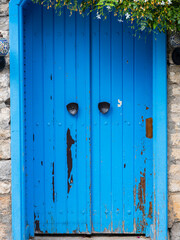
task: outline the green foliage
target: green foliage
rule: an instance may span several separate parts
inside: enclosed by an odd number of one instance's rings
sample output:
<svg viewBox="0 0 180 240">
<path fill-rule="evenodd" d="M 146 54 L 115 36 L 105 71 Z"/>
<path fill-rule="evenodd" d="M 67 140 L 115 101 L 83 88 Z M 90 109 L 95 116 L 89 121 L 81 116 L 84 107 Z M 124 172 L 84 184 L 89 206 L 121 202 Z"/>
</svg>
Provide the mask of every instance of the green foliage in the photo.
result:
<svg viewBox="0 0 180 240">
<path fill-rule="evenodd" d="M 132 28 L 134 25 L 134 21 L 141 31 L 148 29 L 151 31 L 156 30 L 160 32 L 171 31 L 180 31 L 180 0 L 83 0 L 80 2 L 77 0 L 33 0 L 33 2 L 38 3 L 44 5 L 48 9 L 54 7 L 60 15 L 62 10 L 66 6 L 69 10 L 71 15 L 73 11 L 78 11 L 81 15 L 88 14 L 93 11 L 96 11 L 96 17 L 99 19 L 103 18 L 106 19 L 111 11 L 117 19 L 118 17 L 118 21 L 123 21 L 123 18 L 131 22 Z"/>
</svg>

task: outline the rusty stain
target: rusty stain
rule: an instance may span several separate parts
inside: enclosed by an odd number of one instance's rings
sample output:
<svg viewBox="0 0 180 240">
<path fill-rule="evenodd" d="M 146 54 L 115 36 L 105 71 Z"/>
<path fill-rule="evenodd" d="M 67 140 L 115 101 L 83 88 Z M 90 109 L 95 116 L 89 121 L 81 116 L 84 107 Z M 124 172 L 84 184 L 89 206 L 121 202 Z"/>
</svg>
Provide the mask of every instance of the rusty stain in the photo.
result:
<svg viewBox="0 0 180 240">
<path fill-rule="evenodd" d="M 126 164 L 124 164 L 124 168 L 126 168 Z"/>
<path fill-rule="evenodd" d="M 54 162 L 53 162 L 52 175 L 52 179 L 53 193 L 53 202 L 55 202 L 55 190 L 54 177 Z"/>
<path fill-rule="evenodd" d="M 149 209 L 148 218 L 151 218 L 152 220 L 152 202 L 153 201 L 149 202 Z"/>
<path fill-rule="evenodd" d="M 142 122 L 144 122 L 144 119 L 142 115 L 141 120 L 142 118 Z"/>
<path fill-rule="evenodd" d="M 145 211 L 146 195 L 146 169 L 144 169 L 144 173 L 140 172 L 141 176 L 140 177 L 140 182 L 138 188 L 138 197 L 139 203 L 138 201 L 137 209 L 138 209 L 142 212 L 143 216 L 143 220 L 138 224 L 141 226 L 141 231 L 144 231 L 145 226 L 147 225 L 145 217 Z"/>
<path fill-rule="evenodd" d="M 73 180 L 73 176 L 71 176 L 72 166 L 72 158 L 71 147 L 75 142 L 71 136 L 70 131 L 70 130 L 68 127 L 67 134 L 67 160 L 68 176 L 68 193 L 69 193 L 72 186 Z"/>
<path fill-rule="evenodd" d="M 95 228 L 94 230 L 93 222 L 91 228 L 92 233 L 95 233 Z"/>
<path fill-rule="evenodd" d="M 145 215 L 145 205 L 144 207 L 145 202 L 146 198 L 145 200 L 146 183 L 146 178 L 145 173 L 146 173 L 144 169 L 144 173 L 141 172 L 140 182 L 138 188 L 138 197 L 139 201 L 138 206 L 139 204 L 138 208 L 142 211 L 143 215 L 144 217 Z"/>
<path fill-rule="evenodd" d="M 134 195 L 134 206 L 136 206 L 136 184 L 134 187 L 134 193 L 133 191 Z"/>
<path fill-rule="evenodd" d="M 157 216 L 158 216 L 157 223 L 158 227 L 157 225 L 158 229 L 158 230 L 157 230 L 159 234 L 159 228 L 160 223 L 159 216 L 159 211 L 158 209 Z"/>
<path fill-rule="evenodd" d="M 123 234 L 125 232 L 124 228 L 125 224 L 123 220 L 122 222 L 122 226 Z"/>
<path fill-rule="evenodd" d="M 133 232 L 136 233 L 137 231 L 136 223 L 136 219 L 134 217 L 133 228 Z"/>
<path fill-rule="evenodd" d="M 114 232 L 117 233 L 121 233 L 121 228 L 119 227 L 115 229 Z"/>
<path fill-rule="evenodd" d="M 111 228 L 111 224 L 109 224 L 108 228 L 105 227 L 103 231 L 103 233 L 111 233 L 111 229 L 110 231 Z"/>
<path fill-rule="evenodd" d="M 148 110 L 150 108 L 146 106 L 146 110 Z"/>
<path fill-rule="evenodd" d="M 151 118 L 147 118 L 146 121 L 146 137 L 151 139 L 153 136 L 153 119 Z"/>
</svg>

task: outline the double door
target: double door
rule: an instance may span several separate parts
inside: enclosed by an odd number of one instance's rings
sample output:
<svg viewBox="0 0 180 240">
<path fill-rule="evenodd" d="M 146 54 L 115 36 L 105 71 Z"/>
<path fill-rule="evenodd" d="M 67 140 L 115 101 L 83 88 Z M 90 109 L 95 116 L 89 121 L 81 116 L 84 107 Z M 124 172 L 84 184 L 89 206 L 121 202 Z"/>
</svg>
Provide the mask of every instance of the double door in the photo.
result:
<svg viewBox="0 0 180 240">
<path fill-rule="evenodd" d="M 36 234 L 73 233 L 113 233 L 144 234 L 149 235 L 150 224 L 152 223 L 152 72 L 152 37 L 141 32 L 141 39 L 134 37 L 133 31 L 126 22 L 120 23 L 115 16 L 109 16 L 106 21 L 96 19 L 96 14 L 84 18 L 77 13 L 70 16 L 68 11 L 64 11 L 61 16 L 57 16 L 52 10 L 47 10 L 38 6 L 34 6 L 30 15 L 26 15 L 26 24 L 27 46 L 32 45 L 31 56 L 31 68 L 27 69 L 27 96 L 29 103 L 29 112 L 32 116 L 32 121 L 27 122 L 27 136 L 33 136 L 32 149 L 27 145 L 27 162 L 29 161 L 28 156 L 33 157 L 32 178 L 27 174 L 27 183 L 32 182 L 33 190 L 34 228 Z M 30 193 L 27 185 L 27 195 Z"/>
</svg>

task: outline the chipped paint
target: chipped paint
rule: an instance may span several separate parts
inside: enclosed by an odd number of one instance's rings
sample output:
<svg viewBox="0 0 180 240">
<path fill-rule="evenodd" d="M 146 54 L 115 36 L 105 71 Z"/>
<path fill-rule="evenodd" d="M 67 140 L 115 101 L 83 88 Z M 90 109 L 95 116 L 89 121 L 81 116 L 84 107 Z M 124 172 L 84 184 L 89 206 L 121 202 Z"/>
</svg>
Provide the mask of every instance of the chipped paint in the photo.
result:
<svg viewBox="0 0 180 240">
<path fill-rule="evenodd" d="M 120 108 L 122 106 L 122 102 L 119 98 L 118 101 L 117 107 Z"/>
<path fill-rule="evenodd" d="M 35 230 L 36 232 L 40 232 L 39 221 L 40 220 L 35 220 Z"/>
<path fill-rule="evenodd" d="M 145 146 L 143 144 L 143 149 L 141 150 L 141 154 L 142 156 L 145 151 Z"/>
<path fill-rule="evenodd" d="M 67 181 L 68 187 L 67 191 L 69 195 L 69 193 L 73 183 L 73 176 L 71 175 L 72 167 L 73 167 L 72 158 L 71 148 L 72 146 L 75 142 L 72 137 L 70 133 L 70 129 L 68 127 L 67 134 L 67 161 L 68 175 L 68 179 Z"/>
<path fill-rule="evenodd" d="M 54 176 L 54 163 L 53 161 L 52 174 L 52 179 L 53 193 L 53 202 L 55 202 L 55 189 Z"/>
<path fill-rule="evenodd" d="M 36 219 L 36 215 L 34 212 L 34 220 L 35 228 L 35 232 L 42 233 L 42 231 L 40 229 L 40 225 L 39 220 Z"/>
<path fill-rule="evenodd" d="M 152 137 L 153 139 L 153 119 L 151 118 L 147 118 L 146 121 L 146 137 L 151 139 Z"/>
</svg>

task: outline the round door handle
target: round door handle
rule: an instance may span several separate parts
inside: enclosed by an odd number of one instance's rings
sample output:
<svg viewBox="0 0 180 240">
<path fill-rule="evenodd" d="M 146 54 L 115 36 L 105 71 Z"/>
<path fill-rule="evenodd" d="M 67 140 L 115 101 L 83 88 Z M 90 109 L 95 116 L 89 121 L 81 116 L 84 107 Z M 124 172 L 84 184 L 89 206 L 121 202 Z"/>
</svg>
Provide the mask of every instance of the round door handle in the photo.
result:
<svg viewBox="0 0 180 240">
<path fill-rule="evenodd" d="M 66 105 L 67 109 L 67 110 L 70 114 L 74 116 L 75 115 L 77 114 L 78 110 L 78 104 L 76 103 L 70 103 Z"/>
<path fill-rule="evenodd" d="M 100 102 L 98 105 L 98 107 L 99 111 L 103 114 L 105 114 L 109 111 L 110 107 L 110 103 L 106 102 Z"/>
</svg>

